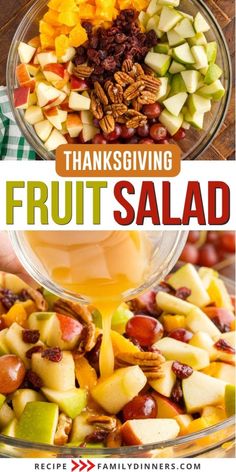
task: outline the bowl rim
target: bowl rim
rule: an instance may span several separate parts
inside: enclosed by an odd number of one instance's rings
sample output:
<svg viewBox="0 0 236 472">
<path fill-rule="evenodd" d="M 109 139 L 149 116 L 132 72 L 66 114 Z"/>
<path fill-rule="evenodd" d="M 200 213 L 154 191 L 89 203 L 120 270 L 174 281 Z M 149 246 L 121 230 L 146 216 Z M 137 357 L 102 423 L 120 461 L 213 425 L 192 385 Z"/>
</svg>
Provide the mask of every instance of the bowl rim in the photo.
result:
<svg viewBox="0 0 236 472">
<path fill-rule="evenodd" d="M 29 9 L 22 19 L 18 27 L 12 40 L 8 55 L 6 70 L 6 76 L 7 88 L 11 109 L 17 124 L 29 143 L 42 160 L 55 160 L 55 153 L 47 150 L 37 136 L 33 134 L 31 129 L 22 118 L 20 111 L 14 107 L 13 91 L 10 83 L 12 71 L 11 69 L 14 56 L 14 51 L 18 41 L 19 32 L 21 37 L 27 28 L 28 23 L 29 23 L 41 8 L 44 2 L 46 6 L 47 0 L 37 0 Z M 219 121 L 218 121 L 217 116 L 209 129 L 208 133 L 196 147 L 191 150 L 191 155 L 184 156 L 182 160 L 194 160 L 207 150 L 216 136 L 222 125 L 226 116 L 230 102 L 232 91 L 233 79 L 231 59 L 227 42 L 221 27 L 209 7 L 205 4 L 203 0 L 191 0 L 192 3 L 199 7 L 199 4 L 208 16 L 213 24 L 221 40 L 225 58 L 227 65 L 226 69 L 228 73 L 226 92 L 225 96 L 223 97 L 224 102 Z"/>
<path fill-rule="evenodd" d="M 143 453 L 158 449 L 162 450 L 169 447 L 181 446 L 193 441 L 204 438 L 208 435 L 219 432 L 225 428 L 229 428 L 234 426 L 234 431 L 229 434 L 226 438 L 221 439 L 215 443 L 194 450 L 189 454 L 184 454 L 184 457 L 194 457 L 220 446 L 225 443 L 232 442 L 235 438 L 235 433 L 236 415 L 234 415 L 214 425 L 197 432 L 175 438 L 174 440 L 169 440 L 156 443 L 151 443 L 143 445 L 129 446 L 124 446 L 117 448 L 109 448 L 105 447 L 101 448 L 91 448 L 87 449 L 83 447 L 75 446 L 62 446 L 50 445 L 43 443 L 30 442 L 26 440 L 17 439 L 1 434 L 0 435 L 0 456 L 1 454 L 1 446 L 2 444 L 25 449 L 35 450 L 55 453 L 61 457 L 69 456 L 72 454 L 79 456 L 92 456 L 98 459 L 101 455 L 106 456 L 117 455 L 128 457 L 130 455 Z M 234 290 L 235 284 L 233 280 L 223 276 L 220 278 Z"/>
</svg>

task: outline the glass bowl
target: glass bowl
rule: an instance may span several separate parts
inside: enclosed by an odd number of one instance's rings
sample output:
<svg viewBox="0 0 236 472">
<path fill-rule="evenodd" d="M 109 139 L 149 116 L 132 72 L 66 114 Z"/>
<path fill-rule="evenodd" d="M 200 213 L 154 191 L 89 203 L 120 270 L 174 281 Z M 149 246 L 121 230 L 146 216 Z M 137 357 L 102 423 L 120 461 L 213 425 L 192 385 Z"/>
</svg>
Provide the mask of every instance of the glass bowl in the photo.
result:
<svg viewBox="0 0 236 472">
<path fill-rule="evenodd" d="M 143 284 L 137 288 L 129 290 L 122 294 L 123 300 L 128 300 L 134 298 L 143 292 L 149 289 L 161 280 L 171 271 L 178 259 L 185 245 L 188 233 L 184 231 L 146 231 L 147 238 L 150 242 L 153 249 L 150 255 L 150 262 L 147 273 L 145 275 L 145 280 Z M 30 275 L 41 285 L 50 291 L 62 298 L 66 298 L 81 303 L 88 303 L 91 301 L 82 294 L 79 295 L 63 287 L 52 281 L 45 268 L 31 248 L 24 231 L 13 231 L 9 232 L 12 243 L 17 256 L 22 264 Z M 58 233 L 63 238 L 63 233 L 55 231 L 55 240 L 56 242 Z"/>
<path fill-rule="evenodd" d="M 178 143 L 182 150 L 182 159 L 195 159 L 203 153 L 210 144 L 221 127 L 225 117 L 229 103 L 231 93 L 232 77 L 231 62 L 226 40 L 220 27 L 210 10 L 205 4 L 203 0 L 181 0 L 179 9 L 194 16 L 200 11 L 205 17 L 211 27 L 210 31 L 206 33 L 207 40 L 211 41 L 215 40 L 218 45 L 218 53 L 217 62 L 223 71 L 222 82 L 227 92 L 220 102 L 213 102 L 211 111 L 205 115 L 204 126 L 204 130 L 198 131 L 191 128 L 186 134 L 186 138 Z M 36 0 L 21 22 L 12 41 L 9 53 L 7 67 L 7 84 L 9 97 L 11 106 L 16 122 L 27 140 L 41 158 L 47 160 L 55 160 L 55 153 L 47 151 L 42 142 L 37 136 L 32 126 L 27 123 L 24 119 L 24 114 L 22 110 L 15 109 L 14 104 L 13 90 L 17 86 L 16 75 L 16 67 L 19 61 L 17 49 L 20 41 L 28 41 L 33 37 L 38 34 L 38 23 L 45 12 L 48 0 Z"/>
<path fill-rule="evenodd" d="M 130 446 L 119 448 L 95 448 L 87 449 L 75 446 L 73 447 L 65 446 L 61 447 L 29 442 L 8 437 L 0 434 L 0 457 L 48 458 L 80 458 L 145 458 L 210 458 L 230 458 L 235 457 L 235 416 L 233 416 L 215 425 L 196 433 L 180 437 L 174 440 L 140 446 Z M 232 280 L 228 279 L 222 277 L 229 292 L 233 294 L 235 291 L 235 286 Z"/>
</svg>

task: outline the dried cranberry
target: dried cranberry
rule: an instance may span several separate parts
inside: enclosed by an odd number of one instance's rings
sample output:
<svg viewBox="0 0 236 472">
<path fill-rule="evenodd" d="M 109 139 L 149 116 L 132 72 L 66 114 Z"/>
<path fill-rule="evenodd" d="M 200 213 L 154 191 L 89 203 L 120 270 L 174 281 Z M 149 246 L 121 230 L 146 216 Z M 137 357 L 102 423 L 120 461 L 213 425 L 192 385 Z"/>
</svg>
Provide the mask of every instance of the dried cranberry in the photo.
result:
<svg viewBox="0 0 236 472">
<path fill-rule="evenodd" d="M 105 70 L 112 71 L 115 69 L 116 66 L 116 62 L 114 58 L 115 57 L 109 56 L 103 61 L 103 66 Z"/>
<path fill-rule="evenodd" d="M 104 442 L 109 433 L 109 431 L 101 430 L 95 430 L 94 432 L 87 436 L 86 435 L 85 442 L 88 443 L 97 443 Z"/>
<path fill-rule="evenodd" d="M 175 295 L 178 299 L 179 298 L 183 300 L 186 300 L 191 294 L 191 290 L 189 288 L 185 287 L 180 287 L 182 288 L 177 289 Z"/>
<path fill-rule="evenodd" d="M 172 390 L 171 395 L 172 400 L 176 403 L 181 403 L 183 399 L 183 395 L 182 386 L 180 380 L 177 379 Z"/>
<path fill-rule="evenodd" d="M 158 38 L 156 32 L 153 30 L 151 30 L 147 32 L 146 37 L 146 44 L 149 49 L 157 45 L 158 41 Z"/>
<path fill-rule="evenodd" d="M 86 30 L 87 34 L 91 34 L 93 29 L 93 27 L 91 23 L 86 21 L 85 20 L 82 24 L 83 28 Z"/>
<path fill-rule="evenodd" d="M 27 291 L 28 290 L 23 289 L 20 293 L 19 295 L 19 299 L 22 301 L 26 301 L 32 298 L 30 296 Z"/>
<path fill-rule="evenodd" d="M 42 352 L 43 352 L 43 347 L 38 345 L 39 346 L 35 346 L 31 348 L 27 351 L 26 352 L 26 358 L 31 359 L 33 354 L 35 353 Z"/>
<path fill-rule="evenodd" d="M 220 350 L 230 354 L 235 354 L 236 352 L 235 348 L 232 347 L 227 341 L 223 339 L 219 339 L 214 345 L 214 347 L 218 350 Z"/>
<path fill-rule="evenodd" d="M 213 317 L 215 318 L 211 318 L 211 320 L 216 326 L 220 331 L 222 333 L 230 332 L 231 331 L 230 324 L 224 323 L 224 321 L 223 321 L 217 317 Z"/>
<path fill-rule="evenodd" d="M 176 376 L 177 377 L 180 379 L 185 379 L 191 376 L 193 372 L 193 368 L 185 364 L 175 361 L 172 365 L 172 370 Z"/>
<path fill-rule="evenodd" d="M 125 34 L 121 33 L 117 33 L 115 37 L 115 39 L 116 43 L 120 44 L 123 43 L 127 40 L 127 36 Z"/>
<path fill-rule="evenodd" d="M 44 384 L 43 383 L 42 379 L 33 371 L 31 370 L 29 370 L 26 375 L 26 380 L 30 382 L 34 387 L 38 389 L 42 388 Z"/>
<path fill-rule="evenodd" d="M 22 333 L 22 338 L 25 343 L 31 344 L 35 344 L 39 341 L 40 337 L 40 333 L 39 330 L 35 330 L 25 329 Z"/>
<path fill-rule="evenodd" d="M 52 347 L 54 348 L 49 348 L 43 351 L 41 355 L 42 355 L 42 357 L 47 359 L 50 361 L 58 363 L 59 362 L 62 360 L 62 352 L 60 348 L 58 347 Z"/>
</svg>

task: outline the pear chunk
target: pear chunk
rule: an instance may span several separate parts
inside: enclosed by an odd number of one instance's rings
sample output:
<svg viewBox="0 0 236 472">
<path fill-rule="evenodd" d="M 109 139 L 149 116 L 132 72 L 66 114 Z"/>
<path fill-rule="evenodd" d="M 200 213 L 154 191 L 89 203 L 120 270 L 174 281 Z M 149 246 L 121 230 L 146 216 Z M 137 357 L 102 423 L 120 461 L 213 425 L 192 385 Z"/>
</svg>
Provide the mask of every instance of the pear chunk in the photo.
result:
<svg viewBox="0 0 236 472">
<path fill-rule="evenodd" d="M 121 428 L 121 432 L 124 442 L 129 445 L 138 445 L 156 443 L 161 442 L 167 440 L 175 439 L 178 435 L 180 428 L 176 420 L 172 419 L 143 419 L 139 420 L 130 420 L 125 422 Z"/>
<path fill-rule="evenodd" d="M 209 365 L 209 354 L 204 350 L 180 341 L 174 339 L 169 337 L 165 337 L 160 340 L 153 345 L 158 348 L 167 360 L 179 361 L 188 365 L 197 370 L 201 369 Z"/>
<path fill-rule="evenodd" d="M 146 378 L 139 366 L 132 366 L 130 367 L 122 368 L 115 371 L 112 376 L 100 380 L 96 386 L 93 389 L 91 393 L 94 400 L 108 412 L 112 414 L 116 414 L 131 400 L 142 390 L 146 383 Z"/>
<path fill-rule="evenodd" d="M 192 413 L 201 411 L 205 406 L 210 405 L 218 405 L 224 403 L 225 393 L 225 389 L 226 383 L 222 380 L 211 377 L 203 373 L 199 372 L 193 372 L 191 376 L 183 380 L 182 383 L 183 394 L 187 411 L 188 413 Z"/>
</svg>

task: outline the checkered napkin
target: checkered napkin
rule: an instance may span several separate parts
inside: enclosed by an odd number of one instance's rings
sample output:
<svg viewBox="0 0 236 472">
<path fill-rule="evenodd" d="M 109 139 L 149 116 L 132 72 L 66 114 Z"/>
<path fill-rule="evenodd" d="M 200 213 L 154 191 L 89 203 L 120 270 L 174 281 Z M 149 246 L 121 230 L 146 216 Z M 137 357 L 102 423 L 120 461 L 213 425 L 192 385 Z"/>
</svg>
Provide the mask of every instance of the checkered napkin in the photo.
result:
<svg viewBox="0 0 236 472">
<path fill-rule="evenodd" d="M 0 86 L 0 160 L 33 160 L 37 157 L 34 151 L 30 146 L 22 135 L 20 130 L 16 124 L 12 113 L 10 108 L 9 99 L 7 94 L 6 87 Z"/>
</svg>

